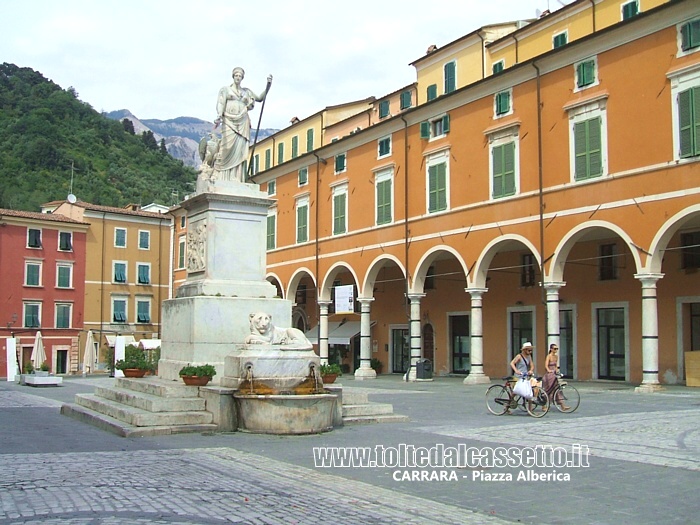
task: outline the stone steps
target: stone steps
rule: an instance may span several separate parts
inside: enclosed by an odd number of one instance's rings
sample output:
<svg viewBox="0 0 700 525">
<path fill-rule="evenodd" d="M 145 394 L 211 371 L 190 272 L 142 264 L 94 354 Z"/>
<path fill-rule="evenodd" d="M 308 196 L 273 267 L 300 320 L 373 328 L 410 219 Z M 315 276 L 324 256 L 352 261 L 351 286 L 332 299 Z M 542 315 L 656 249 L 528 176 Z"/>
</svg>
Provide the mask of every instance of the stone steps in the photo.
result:
<svg viewBox="0 0 700 525">
<path fill-rule="evenodd" d="M 407 416 L 399 415 L 393 413 L 393 404 L 385 403 L 370 402 L 368 398 L 368 393 L 364 391 L 354 391 L 353 389 L 343 390 L 342 397 L 342 416 L 343 424 L 359 424 L 380 423 L 403 422 L 410 421 Z"/>
<path fill-rule="evenodd" d="M 121 388 L 113 388 L 97 387 L 94 394 L 98 397 L 150 412 L 186 412 L 201 411 L 205 410 L 205 399 L 198 397 L 181 397 L 167 398 L 156 395 L 143 393 Z"/>
</svg>

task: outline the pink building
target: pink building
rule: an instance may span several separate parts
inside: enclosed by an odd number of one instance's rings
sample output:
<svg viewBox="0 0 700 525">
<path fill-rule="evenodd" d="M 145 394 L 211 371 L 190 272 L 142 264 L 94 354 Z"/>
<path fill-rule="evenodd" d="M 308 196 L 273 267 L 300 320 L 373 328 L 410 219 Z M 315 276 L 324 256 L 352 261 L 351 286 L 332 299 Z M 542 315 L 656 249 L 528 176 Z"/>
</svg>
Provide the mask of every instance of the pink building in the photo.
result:
<svg viewBox="0 0 700 525">
<path fill-rule="evenodd" d="M 47 360 L 53 373 L 66 374 L 78 371 L 79 363 L 78 335 L 82 331 L 85 289 L 85 259 L 87 223 L 56 215 L 0 209 L 0 338 L 2 349 L 0 353 L 0 377 L 7 377 L 6 337 L 17 337 L 18 359 L 22 367 L 29 361 L 37 331 L 41 333 Z"/>
</svg>

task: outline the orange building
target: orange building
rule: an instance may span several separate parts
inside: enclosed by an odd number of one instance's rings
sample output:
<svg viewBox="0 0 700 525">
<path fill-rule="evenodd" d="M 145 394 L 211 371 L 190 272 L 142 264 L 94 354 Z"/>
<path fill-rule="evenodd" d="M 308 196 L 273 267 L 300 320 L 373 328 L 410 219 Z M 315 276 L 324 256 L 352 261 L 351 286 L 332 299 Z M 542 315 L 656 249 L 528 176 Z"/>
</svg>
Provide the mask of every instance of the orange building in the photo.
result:
<svg viewBox="0 0 700 525">
<path fill-rule="evenodd" d="M 629 17 L 625 2 L 606 0 L 592 4 L 621 14 L 619 19 L 553 48 L 547 19 L 531 24 L 550 47 L 509 64 L 497 74 L 491 74 L 282 163 L 260 171 L 254 178 L 278 200 L 268 218 L 268 277 L 286 298 L 295 298 L 294 325 L 317 333 L 321 357 L 341 361 L 360 379 L 375 375 L 370 365 L 380 363 L 384 372 L 406 373 L 413 379 L 423 358 L 431 360 L 435 374 L 468 374 L 465 381 L 479 383 L 508 372 L 508 363 L 524 341 L 533 341 L 539 374 L 549 345 L 559 343 L 562 371 L 578 380 L 605 379 L 641 382 L 644 389 L 685 381 L 684 352 L 700 349 L 700 197 L 700 6 L 694 1 L 655 2 Z M 572 25 L 586 1 L 548 16 L 570 17 Z M 355 299 L 355 307 L 338 306 L 337 294 Z"/>
</svg>

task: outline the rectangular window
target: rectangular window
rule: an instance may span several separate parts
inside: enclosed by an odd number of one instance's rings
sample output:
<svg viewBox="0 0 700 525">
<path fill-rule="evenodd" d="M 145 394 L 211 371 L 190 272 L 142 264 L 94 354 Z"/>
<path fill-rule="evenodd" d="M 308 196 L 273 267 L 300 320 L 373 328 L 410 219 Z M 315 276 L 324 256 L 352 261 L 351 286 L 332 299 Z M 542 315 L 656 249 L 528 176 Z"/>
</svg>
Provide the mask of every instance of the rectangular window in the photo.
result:
<svg viewBox="0 0 700 525">
<path fill-rule="evenodd" d="M 126 248 L 126 242 L 127 234 L 126 229 L 122 228 L 115 228 L 114 246 L 119 247 Z"/>
<path fill-rule="evenodd" d="M 267 241 L 266 246 L 267 250 L 271 250 L 275 249 L 276 245 L 276 215 L 267 215 Z"/>
<path fill-rule="evenodd" d="M 411 91 L 406 91 L 402 92 L 400 96 L 400 109 L 406 109 L 411 107 Z"/>
<path fill-rule="evenodd" d="M 379 103 L 379 119 L 384 118 L 388 116 L 390 107 L 389 102 L 388 100 L 384 100 Z"/>
<path fill-rule="evenodd" d="M 680 151 L 680 158 L 686 158 L 700 155 L 700 87 L 694 87 L 678 94 L 678 108 Z"/>
<path fill-rule="evenodd" d="M 298 184 L 299 186 L 303 186 L 307 184 L 308 182 L 308 167 L 303 167 L 305 168 L 300 169 L 298 173 Z"/>
<path fill-rule="evenodd" d="M 567 32 L 563 32 L 558 34 L 554 35 L 553 40 L 553 48 L 556 49 L 565 45 L 568 43 L 568 34 Z"/>
<path fill-rule="evenodd" d="M 267 185 L 267 191 L 268 195 L 275 195 L 276 193 L 276 181 L 269 181 Z"/>
<path fill-rule="evenodd" d="M 682 269 L 695 269 L 700 268 L 700 231 L 684 233 L 681 234 L 682 256 Z"/>
<path fill-rule="evenodd" d="M 291 145 L 292 149 L 291 154 L 291 158 L 295 158 L 298 156 L 299 152 L 299 144 L 299 140 L 298 136 L 293 136 L 292 138 Z"/>
<path fill-rule="evenodd" d="M 511 97 L 510 89 L 496 94 L 495 97 L 495 115 L 500 116 L 509 113 L 511 110 L 511 105 L 510 101 Z"/>
<path fill-rule="evenodd" d="M 59 288 L 72 288 L 72 271 L 73 267 L 69 264 L 57 264 L 57 277 L 56 286 Z"/>
<path fill-rule="evenodd" d="M 137 300 L 137 323 L 151 323 L 150 308 L 150 301 L 145 301 Z"/>
<path fill-rule="evenodd" d="M 700 47 L 700 19 L 683 24 L 681 27 L 681 47 L 682 51 L 688 51 Z"/>
<path fill-rule="evenodd" d="M 29 228 L 28 230 L 27 247 L 32 248 L 42 248 L 41 237 L 41 229 L 33 229 Z"/>
<path fill-rule="evenodd" d="M 72 232 L 59 232 L 59 251 L 72 251 Z"/>
<path fill-rule="evenodd" d="M 421 139 L 432 139 L 441 137 L 447 134 L 450 130 L 450 117 L 448 113 L 439 118 L 434 120 L 421 122 L 420 127 L 420 133 Z"/>
<path fill-rule="evenodd" d="M 333 235 L 336 235 L 346 233 L 347 229 L 347 185 L 344 185 L 333 188 Z"/>
<path fill-rule="evenodd" d="M 433 84 L 427 87 L 427 101 L 431 101 L 437 98 L 437 84 Z"/>
<path fill-rule="evenodd" d="M 265 152 L 265 170 L 270 169 L 271 165 L 271 150 L 269 149 L 268 148 Z"/>
<path fill-rule="evenodd" d="M 303 243 L 308 241 L 308 199 L 300 199 L 297 203 L 297 238 L 297 243 Z"/>
<path fill-rule="evenodd" d="M 150 265 L 146 264 L 137 264 L 137 274 L 138 272 L 137 280 L 138 284 L 146 285 L 150 283 Z"/>
<path fill-rule="evenodd" d="M 186 216 L 184 215 L 183 214 L 180 218 L 180 228 L 183 229 L 186 227 Z"/>
<path fill-rule="evenodd" d="M 71 328 L 71 316 L 72 304 L 58 303 L 55 306 L 56 319 L 55 326 L 57 328 Z"/>
<path fill-rule="evenodd" d="M 536 272 L 535 271 L 535 261 L 534 256 L 530 253 L 526 254 L 523 254 L 521 260 L 521 287 L 531 287 L 536 284 L 535 279 Z"/>
<path fill-rule="evenodd" d="M 257 174 L 259 172 L 260 164 L 260 158 L 259 154 L 255 154 L 253 158 L 253 175 Z"/>
<path fill-rule="evenodd" d="M 278 148 L 277 163 L 278 165 L 284 162 L 284 144 L 285 143 L 281 142 L 278 144 Z"/>
<path fill-rule="evenodd" d="M 376 175 L 376 180 L 375 184 L 376 188 L 376 224 L 378 225 L 387 224 L 392 222 L 392 187 L 393 183 L 391 170 Z"/>
<path fill-rule="evenodd" d="M 445 162 L 432 165 L 428 167 L 428 212 L 432 213 L 445 210 L 447 209 L 447 167 Z"/>
<path fill-rule="evenodd" d="M 337 155 L 335 157 L 335 174 L 338 174 L 343 172 L 346 171 L 347 166 L 346 165 L 346 155 L 347 154 L 344 153 Z"/>
<path fill-rule="evenodd" d="M 178 249 L 178 268 L 181 269 L 185 268 L 186 254 L 185 252 L 186 248 L 186 240 L 184 236 L 179 238 Z"/>
<path fill-rule="evenodd" d="M 126 310 L 126 299 L 113 299 L 112 304 L 113 314 L 112 318 L 114 323 L 127 323 Z"/>
<path fill-rule="evenodd" d="M 504 69 L 504 60 L 499 60 L 501 61 L 495 62 L 492 66 L 492 70 L 493 74 L 501 73 Z"/>
<path fill-rule="evenodd" d="M 25 286 L 34 286 L 36 287 L 41 286 L 41 274 L 42 264 L 39 262 L 26 262 L 25 265 Z"/>
<path fill-rule="evenodd" d="M 126 272 L 126 262 L 113 262 L 114 270 L 114 283 L 126 283 L 127 279 Z"/>
<path fill-rule="evenodd" d="M 622 20 L 626 20 L 636 16 L 639 12 L 638 0 L 634 0 L 636 1 L 629 2 L 622 5 Z"/>
<path fill-rule="evenodd" d="M 23 303 L 24 313 L 24 328 L 39 328 L 41 319 L 41 303 Z"/>
<path fill-rule="evenodd" d="M 493 172 L 493 198 L 500 198 L 515 194 L 515 142 L 509 142 L 492 148 Z"/>
<path fill-rule="evenodd" d="M 596 73 L 595 60 L 587 60 L 576 65 L 576 85 L 578 89 L 594 84 L 596 80 Z"/>
<path fill-rule="evenodd" d="M 306 137 L 307 141 L 306 151 L 309 152 L 313 151 L 314 147 L 314 129 L 310 127 L 307 131 Z"/>
<path fill-rule="evenodd" d="M 601 128 L 601 116 L 590 119 L 574 123 L 574 142 L 575 164 L 575 180 L 584 180 L 597 177 L 603 174 L 602 151 Z"/>
<path fill-rule="evenodd" d="M 606 280 L 614 280 L 617 278 L 616 251 L 616 244 L 604 244 L 599 246 L 599 280 L 603 281 Z"/>
<path fill-rule="evenodd" d="M 147 250 L 150 249 L 150 232 L 141 230 L 139 232 L 139 249 Z"/>
<path fill-rule="evenodd" d="M 456 63 L 453 61 L 445 64 L 444 67 L 444 93 L 446 94 L 455 91 L 456 87 Z"/>
<path fill-rule="evenodd" d="M 383 157 L 387 156 L 391 154 L 391 136 L 380 139 L 378 142 L 378 157 Z"/>
</svg>

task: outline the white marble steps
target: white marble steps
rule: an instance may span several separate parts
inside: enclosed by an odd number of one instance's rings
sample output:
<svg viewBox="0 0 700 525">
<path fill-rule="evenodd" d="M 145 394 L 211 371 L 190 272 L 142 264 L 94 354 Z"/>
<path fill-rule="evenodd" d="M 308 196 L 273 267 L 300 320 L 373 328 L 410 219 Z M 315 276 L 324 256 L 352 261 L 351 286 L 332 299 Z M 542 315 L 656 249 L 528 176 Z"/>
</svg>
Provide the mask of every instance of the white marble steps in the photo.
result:
<svg viewBox="0 0 700 525">
<path fill-rule="evenodd" d="M 369 402 L 367 392 L 348 390 L 343 391 L 343 404 L 342 409 L 344 425 L 353 424 L 386 423 L 395 422 L 406 422 L 410 420 L 407 416 L 399 415 L 393 413 L 393 405 L 386 403 Z"/>
<path fill-rule="evenodd" d="M 205 399 L 198 397 L 198 387 L 190 387 L 181 383 L 154 378 L 138 379 L 118 378 L 113 387 L 97 387 L 94 394 L 77 394 L 73 404 L 67 404 L 62 407 L 61 413 L 125 437 L 149 436 L 191 432 L 215 432 L 217 427 L 213 422 L 213 415 L 205 410 Z"/>
</svg>

